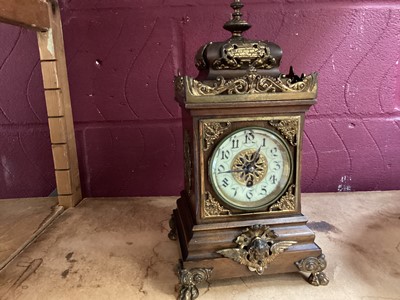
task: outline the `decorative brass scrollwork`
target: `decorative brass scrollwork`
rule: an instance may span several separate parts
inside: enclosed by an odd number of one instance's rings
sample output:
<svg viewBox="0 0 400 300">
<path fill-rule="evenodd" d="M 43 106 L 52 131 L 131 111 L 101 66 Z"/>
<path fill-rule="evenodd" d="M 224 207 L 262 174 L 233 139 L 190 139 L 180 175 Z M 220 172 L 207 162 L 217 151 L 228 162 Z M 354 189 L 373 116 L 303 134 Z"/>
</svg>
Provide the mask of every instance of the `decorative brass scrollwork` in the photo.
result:
<svg viewBox="0 0 400 300">
<path fill-rule="evenodd" d="M 263 42 L 243 42 L 239 43 L 236 41 L 231 41 L 224 45 L 222 52 L 222 57 L 221 57 L 213 62 L 213 68 L 218 70 L 227 69 L 237 69 L 241 68 L 245 65 L 254 67 L 260 69 L 271 69 L 277 66 L 275 58 L 271 56 L 271 51 L 267 44 Z"/>
<path fill-rule="evenodd" d="M 207 151 L 214 142 L 214 141 L 220 137 L 222 133 L 230 127 L 231 123 L 229 122 L 222 123 L 216 122 L 206 122 L 208 123 L 203 123 L 203 131 L 204 143 L 203 147 L 204 151 Z"/>
<path fill-rule="evenodd" d="M 288 140 L 291 145 L 296 146 L 297 144 L 297 134 L 298 130 L 299 122 L 298 118 L 289 118 L 291 119 L 277 120 L 273 120 L 269 121 L 269 124 L 274 127 L 278 129 L 284 137 Z"/>
<path fill-rule="evenodd" d="M 218 216 L 225 215 L 229 215 L 231 214 L 230 210 L 224 208 L 218 201 L 214 199 L 210 193 L 211 192 L 207 192 L 205 193 L 204 206 L 204 211 L 205 217 Z"/>
<path fill-rule="evenodd" d="M 238 94 L 240 95 L 245 94 L 268 93 L 287 93 L 310 92 L 315 91 L 317 85 L 316 74 L 307 75 L 301 81 L 292 81 L 292 79 L 282 75 L 278 77 L 272 77 L 259 75 L 255 69 L 252 69 L 245 75 L 241 77 L 229 80 L 225 80 L 222 76 L 217 77 L 216 80 L 208 82 L 203 82 L 190 78 L 188 88 L 190 93 L 195 96 L 200 96 L 226 94 Z"/>
<path fill-rule="evenodd" d="M 295 186 L 293 183 L 288 189 L 284 196 L 283 196 L 274 204 L 270 206 L 269 211 L 291 211 L 295 210 L 295 195 L 293 194 L 294 188 L 295 190 Z"/>
</svg>

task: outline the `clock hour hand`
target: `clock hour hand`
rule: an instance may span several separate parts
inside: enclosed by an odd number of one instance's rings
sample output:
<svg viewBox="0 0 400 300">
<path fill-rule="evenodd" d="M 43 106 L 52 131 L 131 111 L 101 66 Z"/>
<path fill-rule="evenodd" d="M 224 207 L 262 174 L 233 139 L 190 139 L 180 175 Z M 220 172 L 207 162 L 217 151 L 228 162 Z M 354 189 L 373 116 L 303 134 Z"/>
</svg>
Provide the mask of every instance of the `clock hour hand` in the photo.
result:
<svg viewBox="0 0 400 300">
<path fill-rule="evenodd" d="M 219 174 L 226 173 L 230 173 L 243 172 L 243 170 L 227 170 L 229 171 L 224 171 L 217 173 Z"/>
<path fill-rule="evenodd" d="M 244 170 L 229 170 L 227 171 L 223 171 L 218 173 L 218 174 L 229 173 L 244 172 Z M 248 187 L 252 187 L 253 185 L 253 181 L 250 179 L 246 181 L 246 186 Z"/>
</svg>

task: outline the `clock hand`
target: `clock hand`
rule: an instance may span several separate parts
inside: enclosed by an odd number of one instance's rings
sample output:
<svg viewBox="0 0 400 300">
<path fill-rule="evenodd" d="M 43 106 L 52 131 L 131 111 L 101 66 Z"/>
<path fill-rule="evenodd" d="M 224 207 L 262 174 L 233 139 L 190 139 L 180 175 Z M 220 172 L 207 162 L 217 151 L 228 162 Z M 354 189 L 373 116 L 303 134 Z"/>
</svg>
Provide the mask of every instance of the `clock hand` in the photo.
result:
<svg viewBox="0 0 400 300">
<path fill-rule="evenodd" d="M 218 174 L 227 173 L 241 172 L 245 172 L 245 170 L 230 170 L 226 171 L 223 171 L 218 173 Z M 253 186 L 253 182 L 251 178 L 246 181 L 246 185 L 247 187 L 251 187 Z"/>
<path fill-rule="evenodd" d="M 218 174 L 227 173 L 244 172 L 242 171 L 244 170 L 230 170 L 226 171 L 223 171 L 218 173 Z"/>
<path fill-rule="evenodd" d="M 260 157 L 260 153 L 261 147 L 260 145 L 259 147 L 255 153 L 253 158 L 248 164 L 246 167 L 246 171 L 252 174 L 254 174 L 253 173 L 255 169 L 255 164 L 259 158 Z M 254 183 L 253 182 L 252 177 L 249 177 L 247 181 L 246 182 L 246 186 L 248 187 L 252 187 Z"/>
<path fill-rule="evenodd" d="M 258 160 L 261 148 L 261 145 L 256 152 L 255 151 L 254 157 L 250 163 L 253 164 Z"/>
</svg>

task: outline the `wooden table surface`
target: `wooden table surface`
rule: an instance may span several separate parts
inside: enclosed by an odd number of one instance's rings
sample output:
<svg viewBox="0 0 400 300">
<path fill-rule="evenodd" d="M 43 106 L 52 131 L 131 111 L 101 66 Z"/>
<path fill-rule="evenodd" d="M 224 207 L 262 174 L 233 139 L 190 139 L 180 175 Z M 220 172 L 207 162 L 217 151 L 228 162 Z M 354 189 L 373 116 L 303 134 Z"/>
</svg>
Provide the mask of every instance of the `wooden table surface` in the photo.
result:
<svg viewBox="0 0 400 300">
<path fill-rule="evenodd" d="M 177 242 L 167 239 L 169 217 L 177 197 L 160 197 L 156 198 L 99 198 L 85 199 L 78 207 L 67 210 L 31 245 L 0 273 L 0 299 L 172 299 L 176 297 L 175 286 L 178 280 L 175 274 L 179 253 Z M 326 273 L 331 280 L 328 286 L 314 287 L 305 282 L 301 273 L 251 277 L 212 282 L 200 287 L 200 299 L 342 299 L 376 300 L 381 299 L 400 299 L 400 191 L 303 194 L 303 213 L 309 217 L 309 226 L 317 233 L 316 242 L 322 247 L 328 262 Z"/>
</svg>

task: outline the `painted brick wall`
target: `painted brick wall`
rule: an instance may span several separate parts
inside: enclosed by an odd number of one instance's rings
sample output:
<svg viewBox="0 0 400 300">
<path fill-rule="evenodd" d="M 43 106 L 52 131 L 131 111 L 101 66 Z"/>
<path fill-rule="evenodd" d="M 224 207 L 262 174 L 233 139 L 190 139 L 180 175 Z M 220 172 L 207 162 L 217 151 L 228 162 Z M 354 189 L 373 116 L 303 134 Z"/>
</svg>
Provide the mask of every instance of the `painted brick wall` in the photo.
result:
<svg viewBox="0 0 400 300">
<path fill-rule="evenodd" d="M 221 29 L 230 14 L 229 0 L 144 0 L 140 1 L 116 0 L 64 0 L 61 4 L 69 75 L 84 196 L 171 195 L 178 194 L 183 184 L 180 115 L 179 106 L 174 102 L 173 77 L 176 73 L 196 75 L 193 59 L 196 49 L 207 41 L 227 39 L 230 35 Z M 251 38 L 271 40 L 279 44 L 284 52 L 281 70 L 285 73 L 292 64 L 297 72 L 319 71 L 319 90 L 318 103 L 308 114 L 304 144 L 303 192 L 400 189 L 400 66 L 400 5 L 399 1 L 247 0 L 244 10 L 245 18 L 254 26 L 246 35 Z M 8 25 L 0 25 L 0 198 L 48 195 L 55 187 L 38 56 L 34 34 Z"/>
</svg>

